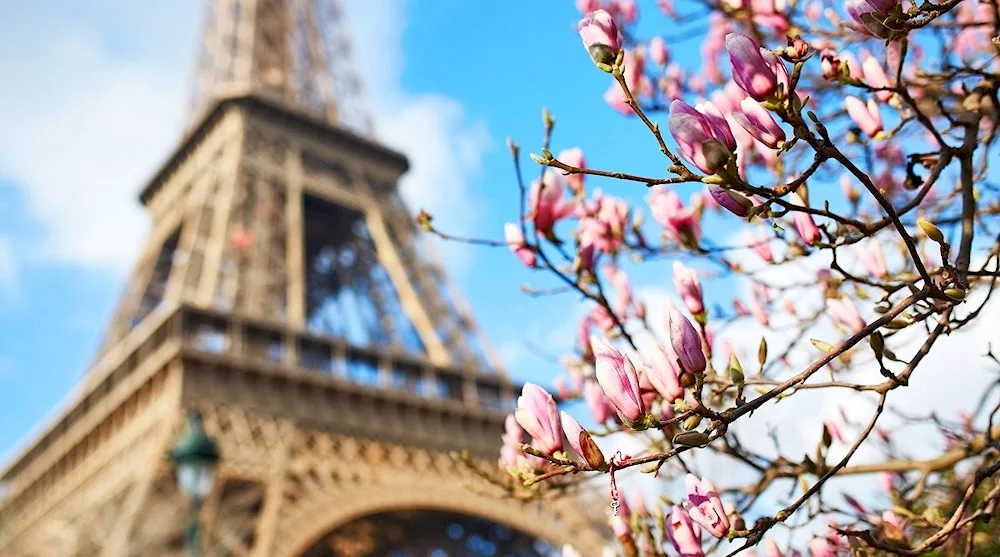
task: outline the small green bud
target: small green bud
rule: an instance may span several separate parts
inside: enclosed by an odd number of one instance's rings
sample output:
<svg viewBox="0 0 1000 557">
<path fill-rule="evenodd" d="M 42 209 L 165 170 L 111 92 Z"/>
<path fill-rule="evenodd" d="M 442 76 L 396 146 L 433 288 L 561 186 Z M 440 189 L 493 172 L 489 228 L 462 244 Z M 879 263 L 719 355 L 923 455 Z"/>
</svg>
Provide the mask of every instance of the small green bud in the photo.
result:
<svg viewBox="0 0 1000 557">
<path fill-rule="evenodd" d="M 869 337 L 869 341 L 872 348 L 875 353 L 877 358 L 881 359 L 883 356 L 885 347 L 884 342 L 884 338 L 881 333 L 876 331 L 871 335 Z"/>
<path fill-rule="evenodd" d="M 833 345 L 817 339 L 810 339 L 810 341 L 813 345 L 815 347 L 822 352 L 827 353 L 833 351 L 834 347 Z"/>
<path fill-rule="evenodd" d="M 549 149 L 545 148 L 542 148 L 542 154 L 546 161 L 550 161 L 554 159 L 554 157 L 552 153 Z"/>
<path fill-rule="evenodd" d="M 729 364 L 729 371 L 730 377 L 734 383 L 739 384 L 744 383 L 745 379 L 742 367 L 736 355 L 731 353 Z"/>
<path fill-rule="evenodd" d="M 954 300 L 959 301 L 964 300 L 966 296 L 966 290 L 959 288 L 950 288 L 943 291 L 946 295 Z"/>
<path fill-rule="evenodd" d="M 545 164 L 546 160 L 534 153 L 530 153 L 529 156 L 531 160 L 538 164 Z"/>
<path fill-rule="evenodd" d="M 587 50 L 596 64 L 610 66 L 614 64 L 616 59 L 617 54 L 610 46 L 598 43 L 594 43 Z"/>
<path fill-rule="evenodd" d="M 688 431 L 696 429 L 702 421 L 702 417 L 700 415 L 694 414 L 685 419 L 682 425 L 683 428 Z"/>
<path fill-rule="evenodd" d="M 766 338 L 762 337 L 759 345 L 758 352 L 758 362 L 762 367 L 766 361 L 767 357 L 767 347 Z"/>
<path fill-rule="evenodd" d="M 944 240 L 943 234 L 939 228 L 925 219 L 918 219 L 917 224 L 926 235 L 932 240 L 938 243 L 942 243 Z"/>
</svg>

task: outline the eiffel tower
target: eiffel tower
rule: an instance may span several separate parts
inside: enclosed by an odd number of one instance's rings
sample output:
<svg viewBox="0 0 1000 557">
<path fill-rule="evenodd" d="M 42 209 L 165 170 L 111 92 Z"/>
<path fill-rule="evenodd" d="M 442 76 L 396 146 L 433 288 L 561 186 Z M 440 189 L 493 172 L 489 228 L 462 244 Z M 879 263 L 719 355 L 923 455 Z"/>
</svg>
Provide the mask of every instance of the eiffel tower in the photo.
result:
<svg viewBox="0 0 1000 557">
<path fill-rule="evenodd" d="M 357 79 L 352 75 L 344 22 L 336 0 L 209 0 L 187 132 L 139 195 L 153 225 L 96 357 L 71 399 L 0 472 L 0 557 L 181 556 L 189 506 L 178 489 L 167 454 L 189 411 L 197 411 L 222 452 L 213 487 L 199 511 L 201 555 L 304 557 L 344 555 L 545 555 L 546 548 L 572 543 L 587 554 L 604 545 L 598 531 L 569 500 L 525 503 L 467 488 L 468 470 L 448 456 L 448 451 L 466 450 L 485 467 L 496 465 L 504 419 L 518 391 L 488 354 L 471 318 L 421 238 L 396 186 L 408 167 L 407 158 L 372 139 Z"/>
</svg>

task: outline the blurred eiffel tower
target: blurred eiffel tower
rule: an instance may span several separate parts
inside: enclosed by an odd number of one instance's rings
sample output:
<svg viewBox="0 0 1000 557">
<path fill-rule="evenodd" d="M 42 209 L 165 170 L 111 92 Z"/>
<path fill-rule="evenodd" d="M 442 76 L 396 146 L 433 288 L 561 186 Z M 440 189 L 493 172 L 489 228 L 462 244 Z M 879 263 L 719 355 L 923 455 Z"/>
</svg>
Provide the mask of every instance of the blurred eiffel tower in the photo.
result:
<svg viewBox="0 0 1000 557">
<path fill-rule="evenodd" d="M 5 487 L 0 504 L 0 556 L 165 556 L 181 554 L 187 508 L 165 456 L 186 411 L 197 409 L 223 454 L 214 488 L 202 507 L 202 554 L 260 556 L 379 555 L 405 548 L 433 555 L 436 548 L 457 554 L 544 555 L 542 540 L 596 550 L 602 541 L 568 502 L 529 506 L 471 491 L 462 485 L 465 473 L 446 453 L 464 448 L 485 464 L 495 463 L 504 416 L 511 408 L 516 390 L 485 350 L 471 318 L 418 234 L 396 186 L 408 166 L 406 157 L 375 142 L 357 77 L 353 75 L 344 23 L 337 0 L 211 0 L 208 5 L 187 134 L 139 195 L 154 223 L 97 356 L 69 403 L 7 464 L 0 478 Z"/>
</svg>

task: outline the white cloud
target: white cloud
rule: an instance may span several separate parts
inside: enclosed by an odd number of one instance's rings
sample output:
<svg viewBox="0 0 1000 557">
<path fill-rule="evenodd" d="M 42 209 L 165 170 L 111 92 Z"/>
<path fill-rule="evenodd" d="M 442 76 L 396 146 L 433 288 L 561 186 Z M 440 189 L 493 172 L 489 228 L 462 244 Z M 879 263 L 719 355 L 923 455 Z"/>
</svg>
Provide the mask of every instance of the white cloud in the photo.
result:
<svg viewBox="0 0 1000 557">
<path fill-rule="evenodd" d="M 22 186 L 30 213 L 46 227 L 37 253 L 42 257 L 118 271 L 128 269 L 149 225 L 135 195 L 178 140 L 183 127 L 197 32 L 194 24 L 199 3 L 158 0 L 138 11 L 122 0 L 100 0 L 76 20 L 38 8 L 22 8 L 0 25 L 0 45 L 5 53 L 24 52 L 32 55 L 0 57 L 0 71 L 7 85 L 0 90 L 0 119 L 6 126 L 0 141 L 0 175 Z M 471 122 L 459 101 L 435 95 L 411 97 L 400 87 L 405 1 L 382 0 L 370 2 L 350 1 L 346 28 L 350 29 L 370 97 L 374 102 L 379 137 L 409 155 L 412 168 L 401 187 L 413 210 L 423 207 L 450 217 L 459 232 L 468 233 L 475 224 L 475 198 L 467 186 L 480 175 L 483 152 L 491 146 L 484 122 Z"/>
<path fill-rule="evenodd" d="M 17 301 L 20 297 L 21 289 L 18 265 L 14 256 L 9 238 L 4 237 L 0 237 L 0 303 L 6 303 Z M 0 373 L 2 373 L 3 367 L 2 359 L 0 362 Z"/>
</svg>

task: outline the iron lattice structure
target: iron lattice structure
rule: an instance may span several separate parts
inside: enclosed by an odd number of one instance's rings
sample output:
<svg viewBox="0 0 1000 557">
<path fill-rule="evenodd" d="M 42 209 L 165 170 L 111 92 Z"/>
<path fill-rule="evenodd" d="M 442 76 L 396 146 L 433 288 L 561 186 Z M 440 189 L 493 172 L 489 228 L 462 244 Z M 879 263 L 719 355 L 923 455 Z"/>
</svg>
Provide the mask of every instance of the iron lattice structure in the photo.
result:
<svg viewBox="0 0 1000 557">
<path fill-rule="evenodd" d="M 465 449 L 487 467 L 496 461 L 505 413 L 512 407 L 516 390 L 490 356 L 465 305 L 446 286 L 446 276 L 421 239 L 396 187 L 408 161 L 347 125 L 349 118 L 365 119 L 351 78 L 336 3 L 317 0 L 216 0 L 211 2 L 192 108 L 195 123 L 139 195 L 154 223 L 94 362 L 71 400 L 0 472 L 0 555 L 7 557 L 180 555 L 187 510 L 165 456 L 188 409 L 199 409 L 222 454 L 216 486 L 202 508 L 205 556 L 365 555 L 400 542 L 392 537 L 377 538 L 366 547 L 357 533 L 377 528 L 428 532 L 414 547 L 434 548 L 433 532 L 507 532 L 496 543 L 521 554 L 534 537 L 596 551 L 604 534 L 573 500 L 522 503 L 466 488 L 466 472 L 446 452 Z M 455 547 L 456 537 L 438 547 Z"/>
</svg>

